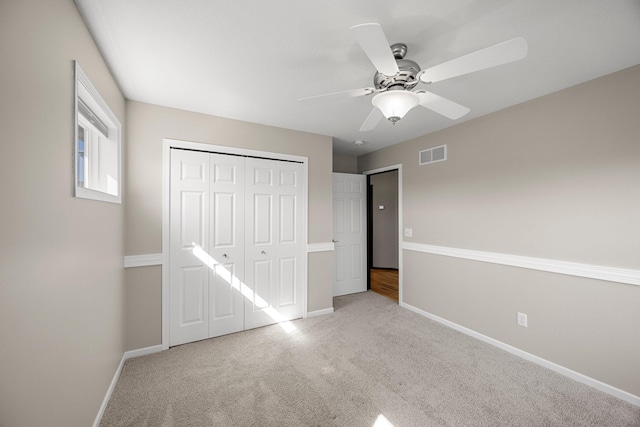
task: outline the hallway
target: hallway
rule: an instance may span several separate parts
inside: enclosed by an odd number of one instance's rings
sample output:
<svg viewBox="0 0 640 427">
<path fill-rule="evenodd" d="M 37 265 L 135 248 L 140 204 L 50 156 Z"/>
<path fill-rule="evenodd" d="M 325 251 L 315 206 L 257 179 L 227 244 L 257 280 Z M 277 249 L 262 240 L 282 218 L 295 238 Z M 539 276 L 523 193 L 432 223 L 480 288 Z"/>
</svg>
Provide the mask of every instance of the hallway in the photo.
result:
<svg viewBox="0 0 640 427">
<path fill-rule="evenodd" d="M 398 302 L 399 289 L 398 280 L 398 269 L 371 268 L 371 290 L 381 295 Z"/>
</svg>

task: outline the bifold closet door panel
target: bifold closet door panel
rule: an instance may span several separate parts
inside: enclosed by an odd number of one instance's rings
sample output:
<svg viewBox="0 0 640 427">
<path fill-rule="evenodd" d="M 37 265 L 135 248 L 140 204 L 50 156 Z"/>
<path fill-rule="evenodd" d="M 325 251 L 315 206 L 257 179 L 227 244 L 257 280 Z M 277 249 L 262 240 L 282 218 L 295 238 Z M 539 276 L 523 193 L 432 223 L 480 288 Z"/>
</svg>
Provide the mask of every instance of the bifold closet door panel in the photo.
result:
<svg viewBox="0 0 640 427">
<path fill-rule="evenodd" d="M 304 246 L 302 197 L 305 181 L 303 165 L 297 163 L 247 158 L 245 165 L 246 170 L 245 223 L 246 242 L 245 249 L 245 268 L 246 280 L 251 292 L 245 303 L 245 328 L 249 329 L 277 322 L 301 317 L 303 313 L 302 288 L 304 280 L 300 257 L 305 255 Z"/>
<path fill-rule="evenodd" d="M 304 167 L 301 163 L 283 162 L 278 162 L 280 167 L 278 171 L 277 194 L 278 213 L 277 256 L 278 296 L 276 310 L 288 320 L 302 317 L 305 304 L 304 297 L 304 288 L 306 281 L 304 268 L 306 255 L 306 229 L 304 225 L 304 216 L 306 215 L 304 193 L 306 186 Z"/>
<path fill-rule="evenodd" d="M 209 210 L 210 232 L 210 247 L 209 254 L 212 259 L 212 265 L 209 271 L 209 326 L 209 337 L 213 337 L 244 330 L 244 300 L 243 293 L 248 293 L 244 280 L 245 239 L 244 232 L 244 198 L 245 177 L 243 157 L 215 154 L 210 154 L 210 206 Z"/>
<path fill-rule="evenodd" d="M 171 150 L 170 207 L 170 252 L 169 256 L 170 268 L 170 346 L 209 338 L 209 288 L 210 268 L 206 263 L 206 255 L 209 250 L 209 213 L 210 191 L 209 156 L 203 153 L 180 150 Z"/>
</svg>

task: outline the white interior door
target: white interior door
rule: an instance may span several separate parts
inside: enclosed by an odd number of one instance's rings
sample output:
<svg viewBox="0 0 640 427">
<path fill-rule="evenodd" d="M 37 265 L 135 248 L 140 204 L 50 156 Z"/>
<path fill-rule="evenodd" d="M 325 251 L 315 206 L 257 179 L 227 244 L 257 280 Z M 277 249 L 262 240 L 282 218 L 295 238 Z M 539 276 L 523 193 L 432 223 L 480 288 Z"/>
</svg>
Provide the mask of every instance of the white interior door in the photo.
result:
<svg viewBox="0 0 640 427">
<path fill-rule="evenodd" d="M 176 345 L 302 317 L 304 309 L 304 288 L 306 284 L 304 266 L 305 247 L 304 194 L 306 176 L 304 164 L 173 149 L 171 153 L 170 190 L 170 293 L 170 346 Z"/>
<path fill-rule="evenodd" d="M 333 201 L 335 260 L 335 275 L 332 295 L 336 296 L 367 291 L 366 273 L 367 264 L 366 255 L 366 176 L 353 174 L 333 173 Z"/>
<path fill-rule="evenodd" d="M 303 208 L 303 190 L 306 186 L 303 165 L 298 163 L 249 158 L 246 161 L 246 203 L 247 213 L 245 221 L 246 235 L 246 249 L 245 253 L 247 290 L 245 308 L 245 328 L 248 329 L 302 317 L 304 306 L 303 296 L 304 276 L 301 257 L 307 255 L 304 247 Z"/>
</svg>

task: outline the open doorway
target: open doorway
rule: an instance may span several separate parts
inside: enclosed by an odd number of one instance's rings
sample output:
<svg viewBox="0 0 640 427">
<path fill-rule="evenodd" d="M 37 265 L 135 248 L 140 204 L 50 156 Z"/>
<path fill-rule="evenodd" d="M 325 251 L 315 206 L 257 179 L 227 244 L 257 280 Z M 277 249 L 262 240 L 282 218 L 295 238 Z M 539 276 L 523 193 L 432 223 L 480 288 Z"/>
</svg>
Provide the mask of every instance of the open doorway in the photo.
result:
<svg viewBox="0 0 640 427">
<path fill-rule="evenodd" d="M 369 289 L 395 301 L 399 301 L 399 206 L 398 170 L 394 169 L 368 175 L 367 183 L 368 193 L 368 222 L 368 263 Z"/>
</svg>

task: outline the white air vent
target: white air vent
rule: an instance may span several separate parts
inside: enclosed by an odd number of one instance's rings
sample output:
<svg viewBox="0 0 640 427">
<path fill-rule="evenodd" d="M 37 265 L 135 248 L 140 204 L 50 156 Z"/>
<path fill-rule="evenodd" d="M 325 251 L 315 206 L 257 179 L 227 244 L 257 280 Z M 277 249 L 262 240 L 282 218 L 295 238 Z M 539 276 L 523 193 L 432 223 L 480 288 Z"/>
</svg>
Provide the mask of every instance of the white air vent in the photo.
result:
<svg viewBox="0 0 640 427">
<path fill-rule="evenodd" d="M 429 149 L 423 150 L 419 152 L 419 164 L 422 165 L 437 162 L 443 161 L 447 160 L 447 145 L 435 147 Z"/>
</svg>

